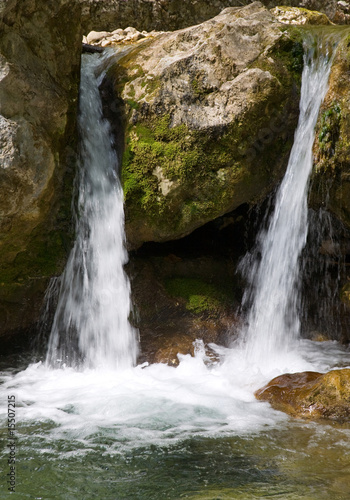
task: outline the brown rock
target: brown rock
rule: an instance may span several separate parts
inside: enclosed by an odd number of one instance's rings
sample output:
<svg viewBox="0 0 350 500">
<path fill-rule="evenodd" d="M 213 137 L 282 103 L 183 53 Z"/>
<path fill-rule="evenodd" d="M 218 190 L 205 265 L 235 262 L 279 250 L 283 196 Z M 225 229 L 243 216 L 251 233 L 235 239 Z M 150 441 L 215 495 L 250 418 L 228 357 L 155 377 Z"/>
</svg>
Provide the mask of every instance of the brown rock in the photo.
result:
<svg viewBox="0 0 350 500">
<path fill-rule="evenodd" d="M 340 421 L 350 421 L 350 369 L 340 369 L 331 371 L 325 374 L 314 372 L 306 372 L 291 374 L 287 374 L 277 377 L 269 382 L 266 386 L 256 392 L 257 399 L 270 402 L 275 409 L 283 411 L 293 416 L 310 419 L 318 419 L 322 418 Z"/>
</svg>

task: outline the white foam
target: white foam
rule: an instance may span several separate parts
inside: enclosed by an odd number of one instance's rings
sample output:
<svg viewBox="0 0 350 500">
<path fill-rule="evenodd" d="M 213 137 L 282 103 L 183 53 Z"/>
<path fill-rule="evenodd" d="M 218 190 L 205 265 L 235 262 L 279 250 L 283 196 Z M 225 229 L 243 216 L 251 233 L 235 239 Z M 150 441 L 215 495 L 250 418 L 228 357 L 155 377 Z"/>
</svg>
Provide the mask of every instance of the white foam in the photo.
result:
<svg viewBox="0 0 350 500">
<path fill-rule="evenodd" d="M 78 372 L 72 368 L 52 369 L 40 363 L 34 364 L 16 375 L 4 374 L 0 394 L 1 401 L 5 401 L 9 393 L 16 394 L 17 420 L 21 425 L 40 425 L 44 423 L 52 423 L 51 429 L 43 434 L 38 431 L 43 447 L 46 439 L 80 440 L 88 449 L 100 443 L 96 436 L 106 434 L 114 439 L 116 453 L 123 448 L 149 444 L 168 444 L 197 435 L 212 437 L 252 434 L 280 425 L 288 421 L 288 416 L 274 410 L 266 403 L 257 401 L 253 392 L 280 373 L 304 370 L 329 370 L 339 361 L 342 366 L 350 364 L 350 352 L 332 342 L 325 344 L 302 340 L 297 351 L 281 360 L 280 366 L 272 365 L 269 370 L 262 371 L 257 365 L 248 365 L 238 348 L 228 349 L 213 345 L 221 357 L 221 362 L 207 367 L 203 349 L 197 349 L 196 356 L 179 355 L 180 365 L 176 368 L 160 364 L 117 370 L 87 369 Z M 2 408 L 2 416 L 6 417 L 6 409 Z"/>
</svg>

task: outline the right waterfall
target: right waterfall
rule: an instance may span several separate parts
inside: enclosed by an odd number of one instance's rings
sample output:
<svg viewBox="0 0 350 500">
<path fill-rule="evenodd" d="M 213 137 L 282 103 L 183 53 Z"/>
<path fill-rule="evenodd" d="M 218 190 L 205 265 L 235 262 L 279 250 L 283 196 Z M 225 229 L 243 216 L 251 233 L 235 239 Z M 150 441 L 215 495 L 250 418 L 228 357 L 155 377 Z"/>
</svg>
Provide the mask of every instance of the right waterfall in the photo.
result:
<svg viewBox="0 0 350 500">
<path fill-rule="evenodd" d="M 291 349 L 299 337 L 300 331 L 300 255 L 305 245 L 308 231 L 308 214 L 307 199 L 309 180 L 313 163 L 312 149 L 319 110 L 328 88 L 328 80 L 339 35 L 312 30 L 304 35 L 304 67 L 302 75 L 299 122 L 295 134 L 294 141 L 285 175 L 276 195 L 274 209 L 270 217 L 267 228 L 260 231 L 257 237 L 255 251 L 243 260 L 241 268 L 248 282 L 248 287 L 243 298 L 243 306 L 249 310 L 246 323 L 240 334 L 248 360 L 261 366 L 268 364 L 271 359 Z"/>
</svg>

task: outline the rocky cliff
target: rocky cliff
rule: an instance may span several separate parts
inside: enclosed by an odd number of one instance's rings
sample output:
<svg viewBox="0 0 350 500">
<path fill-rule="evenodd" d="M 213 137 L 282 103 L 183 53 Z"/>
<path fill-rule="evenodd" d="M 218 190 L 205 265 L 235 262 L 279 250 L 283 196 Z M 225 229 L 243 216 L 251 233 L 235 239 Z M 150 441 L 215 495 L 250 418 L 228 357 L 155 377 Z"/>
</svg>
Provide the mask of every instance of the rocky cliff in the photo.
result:
<svg viewBox="0 0 350 500">
<path fill-rule="evenodd" d="M 175 0 L 80 0 L 83 10 L 82 22 L 85 35 L 92 30 L 111 30 L 133 26 L 140 30 L 176 30 L 203 22 L 217 15 L 224 9 L 228 7 L 240 7 L 253 3 L 249 0 L 196 0 L 179 2 Z M 334 22 L 340 24 L 348 24 L 350 20 L 350 5 L 349 1 L 327 0 L 263 0 L 262 2 L 267 8 L 271 8 L 282 5 L 304 8 L 324 13 Z"/>
<path fill-rule="evenodd" d="M 11 0 L 0 3 L 0 227 L 0 335 L 23 330 L 33 325 L 37 318 L 48 278 L 62 269 L 69 245 L 70 203 L 75 157 L 75 130 L 81 45 L 80 18 L 80 6 L 68 0 Z"/>
</svg>

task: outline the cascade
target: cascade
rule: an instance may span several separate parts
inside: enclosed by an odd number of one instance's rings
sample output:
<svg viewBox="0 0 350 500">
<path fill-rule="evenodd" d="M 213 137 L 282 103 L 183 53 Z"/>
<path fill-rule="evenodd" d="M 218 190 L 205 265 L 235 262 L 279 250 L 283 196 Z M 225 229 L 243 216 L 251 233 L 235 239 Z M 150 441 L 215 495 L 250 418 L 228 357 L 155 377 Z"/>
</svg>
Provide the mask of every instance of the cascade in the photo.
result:
<svg viewBox="0 0 350 500">
<path fill-rule="evenodd" d="M 288 168 L 275 201 L 275 209 L 266 230 L 260 232 L 254 255 L 247 257 L 242 265 L 251 285 L 245 296 L 245 304 L 251 306 L 241 342 L 230 348 L 211 345 L 217 356 L 210 358 L 201 339 L 196 341 L 194 355 L 180 355 L 177 368 L 161 363 L 144 363 L 129 369 L 135 362 L 137 353 L 136 332 L 129 324 L 130 286 L 123 269 L 127 256 L 124 247 L 123 198 L 118 176 L 118 163 L 108 122 L 103 119 L 99 88 L 107 61 L 99 55 L 83 56 L 80 107 L 81 160 L 77 182 L 79 188 L 76 212 L 76 241 L 63 274 L 56 282 L 60 287 L 57 308 L 51 332 L 46 363 L 32 363 L 21 371 L 12 369 L 0 372 L 0 391 L 3 447 L 0 456 L 5 467 L 3 476 L 17 473 L 17 498 L 69 498 L 168 499 L 240 498 L 327 499 L 350 497 L 347 459 L 350 449 L 350 430 L 345 421 L 340 425 L 294 420 L 255 398 L 254 392 L 283 370 L 289 373 L 307 370 L 325 372 L 336 367 L 350 366 L 349 350 L 333 342 L 296 341 L 299 334 L 299 262 L 307 231 L 307 190 L 312 161 L 312 145 L 319 106 L 326 91 L 333 46 L 333 39 L 313 44 L 313 38 L 306 43 L 311 47 L 306 56 L 303 77 L 300 119 Z M 300 347 L 291 358 L 284 352 L 295 343 Z M 273 366 L 272 356 L 282 358 L 282 364 Z M 55 293 L 55 281 L 47 294 Z M 321 221 L 328 236 L 332 236 Z"/>
<path fill-rule="evenodd" d="M 300 256 L 306 242 L 308 230 L 308 213 L 307 202 L 308 186 L 313 163 L 312 150 L 314 139 L 314 132 L 320 108 L 328 87 L 328 81 L 337 39 L 332 35 L 316 34 L 315 41 L 310 33 L 304 41 L 305 50 L 300 102 L 300 115 L 286 172 L 276 196 L 274 209 L 268 223 L 268 227 L 260 230 L 254 252 L 243 259 L 241 269 L 247 278 L 249 285 L 242 302 L 249 310 L 246 324 L 241 332 L 240 339 L 243 344 L 247 358 L 263 366 L 294 347 L 300 334 Z"/>
<path fill-rule="evenodd" d="M 76 220 L 76 240 L 61 280 L 59 298 L 48 346 L 47 363 L 52 366 L 72 366 L 116 368 L 132 366 L 136 360 L 137 349 L 136 334 L 128 319 L 131 310 L 129 282 L 123 268 L 127 260 L 127 253 L 124 246 L 125 237 L 124 231 L 123 193 L 119 179 L 118 160 L 114 147 L 109 123 L 102 115 L 102 106 L 99 87 L 104 75 L 101 69 L 104 65 L 104 58 L 99 55 L 84 54 L 82 58 L 79 123 L 81 142 L 78 181 L 79 187 Z"/>
</svg>

